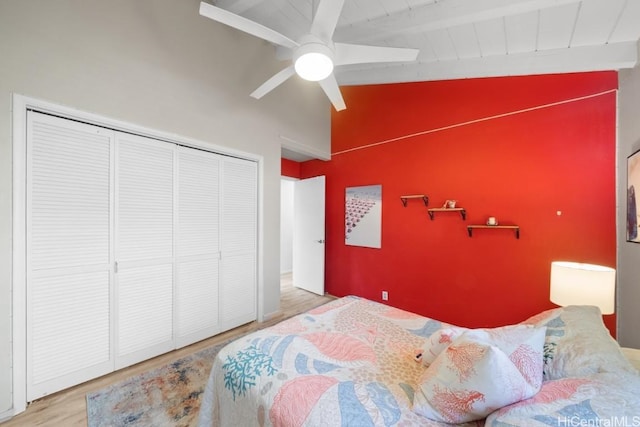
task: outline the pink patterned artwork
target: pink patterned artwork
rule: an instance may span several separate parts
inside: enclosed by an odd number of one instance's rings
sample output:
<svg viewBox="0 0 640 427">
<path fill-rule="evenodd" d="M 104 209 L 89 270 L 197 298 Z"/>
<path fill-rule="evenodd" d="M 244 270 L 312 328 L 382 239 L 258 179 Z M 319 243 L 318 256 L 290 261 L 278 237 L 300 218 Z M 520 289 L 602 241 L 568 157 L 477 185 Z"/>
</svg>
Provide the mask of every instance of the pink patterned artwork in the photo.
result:
<svg viewBox="0 0 640 427">
<path fill-rule="evenodd" d="M 345 245 L 375 248 L 381 248 L 381 224 L 382 202 L 382 185 L 369 185 L 371 186 L 351 187 L 346 188 L 345 211 Z"/>
</svg>

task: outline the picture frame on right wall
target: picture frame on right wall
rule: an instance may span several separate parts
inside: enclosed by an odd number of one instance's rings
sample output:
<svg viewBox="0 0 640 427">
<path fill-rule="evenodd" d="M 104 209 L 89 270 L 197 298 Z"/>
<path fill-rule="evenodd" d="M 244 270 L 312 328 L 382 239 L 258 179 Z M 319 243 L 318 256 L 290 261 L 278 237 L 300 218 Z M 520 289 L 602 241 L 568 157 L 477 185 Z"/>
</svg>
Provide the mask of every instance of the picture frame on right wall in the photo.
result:
<svg viewBox="0 0 640 427">
<path fill-rule="evenodd" d="M 639 222 L 640 218 L 638 210 L 637 197 L 637 192 L 640 191 L 640 149 L 632 154 L 627 159 L 627 206 L 626 231 L 627 241 L 630 242 L 640 243 L 640 233 Z"/>
</svg>

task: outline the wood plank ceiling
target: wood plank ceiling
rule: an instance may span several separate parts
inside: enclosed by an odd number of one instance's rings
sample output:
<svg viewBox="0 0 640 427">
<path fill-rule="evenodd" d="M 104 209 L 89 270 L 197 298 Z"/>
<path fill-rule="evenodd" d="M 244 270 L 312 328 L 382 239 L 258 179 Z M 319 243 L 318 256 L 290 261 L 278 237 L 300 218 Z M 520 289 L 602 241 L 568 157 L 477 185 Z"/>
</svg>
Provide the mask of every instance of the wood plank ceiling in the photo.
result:
<svg viewBox="0 0 640 427">
<path fill-rule="evenodd" d="M 416 63 L 393 65 L 369 64 L 338 67 L 334 72 L 340 85 L 351 85 L 452 79 L 479 77 L 614 70 L 634 67 L 638 60 L 638 40 L 640 36 L 640 0 L 346 0 L 333 41 L 386 46 L 419 48 L 420 52 Z M 216 0 L 214 4 L 267 26 L 295 40 L 309 31 L 314 0 Z"/>
<path fill-rule="evenodd" d="M 391 83 L 501 76 L 616 70 L 635 67 L 638 62 L 638 41 L 640 37 L 640 0 L 346 0 L 333 39 L 340 42 L 421 49 L 417 61 L 403 64 L 363 64 L 337 67 L 334 71 L 339 85 L 351 85 Z M 308 32 L 317 0 L 216 0 L 213 4 L 267 26 L 295 40 Z M 297 161 L 310 160 L 309 156 L 283 147 L 283 157 Z M 283 60 L 282 50 L 276 50 Z"/>
</svg>

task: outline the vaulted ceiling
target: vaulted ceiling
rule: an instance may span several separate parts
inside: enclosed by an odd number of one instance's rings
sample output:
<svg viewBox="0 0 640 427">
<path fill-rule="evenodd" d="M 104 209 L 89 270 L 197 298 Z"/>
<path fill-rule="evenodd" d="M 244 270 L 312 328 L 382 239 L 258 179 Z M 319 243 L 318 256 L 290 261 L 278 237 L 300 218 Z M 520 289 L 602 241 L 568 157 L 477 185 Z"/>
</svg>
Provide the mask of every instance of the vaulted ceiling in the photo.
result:
<svg viewBox="0 0 640 427">
<path fill-rule="evenodd" d="M 339 85 L 351 85 L 451 79 L 478 77 L 614 70 L 634 67 L 638 60 L 638 40 L 640 36 L 640 0 L 346 0 L 334 36 L 334 41 L 385 46 L 418 48 L 420 52 L 416 62 L 403 64 L 363 64 L 338 67 L 335 72 Z M 313 0 L 216 0 L 215 5 L 256 21 L 295 40 L 308 31 L 314 7 Z"/>
<path fill-rule="evenodd" d="M 346 0 L 333 37 L 335 42 L 414 48 L 421 50 L 416 62 L 397 64 L 363 64 L 339 66 L 334 71 L 339 85 L 352 85 L 407 82 L 501 76 L 616 70 L 635 67 L 638 62 L 638 41 L 640 37 L 640 0 Z M 258 22 L 295 40 L 308 32 L 317 0 L 210 0 L 217 6 Z M 308 156 L 283 148 L 283 157 L 298 161 L 309 160 Z M 281 49 L 274 49 L 281 59 L 288 59 Z M 265 71 L 265 79 L 271 76 Z"/>
</svg>

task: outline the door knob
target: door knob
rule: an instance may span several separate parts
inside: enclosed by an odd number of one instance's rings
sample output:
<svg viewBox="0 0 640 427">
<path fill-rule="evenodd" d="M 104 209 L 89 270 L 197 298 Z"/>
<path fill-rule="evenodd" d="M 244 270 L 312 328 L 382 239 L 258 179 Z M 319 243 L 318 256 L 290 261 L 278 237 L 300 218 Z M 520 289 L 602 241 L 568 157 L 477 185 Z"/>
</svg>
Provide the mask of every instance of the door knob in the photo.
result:
<svg viewBox="0 0 640 427">
<path fill-rule="evenodd" d="M 323 239 L 319 240 L 317 240 L 317 243 L 323 243 L 326 241 Z"/>
</svg>

